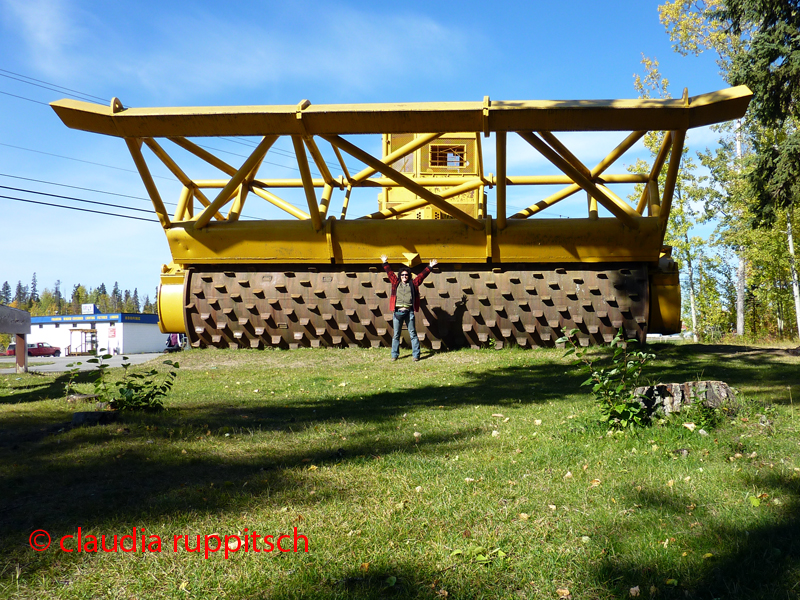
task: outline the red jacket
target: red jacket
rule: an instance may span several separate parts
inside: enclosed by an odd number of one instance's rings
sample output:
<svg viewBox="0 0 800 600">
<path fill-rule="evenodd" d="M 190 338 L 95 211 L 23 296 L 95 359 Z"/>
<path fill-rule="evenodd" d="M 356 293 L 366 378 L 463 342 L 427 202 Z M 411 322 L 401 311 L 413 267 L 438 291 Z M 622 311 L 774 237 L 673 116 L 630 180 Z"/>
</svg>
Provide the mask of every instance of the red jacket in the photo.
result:
<svg viewBox="0 0 800 600">
<path fill-rule="evenodd" d="M 412 285 L 411 287 L 414 311 L 419 311 L 420 303 L 419 286 L 422 282 L 431 272 L 430 267 L 426 266 L 422 272 L 411 281 Z M 390 310 L 394 312 L 396 304 L 396 297 L 397 287 L 400 282 L 398 278 L 388 263 L 383 263 L 383 267 L 389 277 L 391 284 Z"/>
</svg>

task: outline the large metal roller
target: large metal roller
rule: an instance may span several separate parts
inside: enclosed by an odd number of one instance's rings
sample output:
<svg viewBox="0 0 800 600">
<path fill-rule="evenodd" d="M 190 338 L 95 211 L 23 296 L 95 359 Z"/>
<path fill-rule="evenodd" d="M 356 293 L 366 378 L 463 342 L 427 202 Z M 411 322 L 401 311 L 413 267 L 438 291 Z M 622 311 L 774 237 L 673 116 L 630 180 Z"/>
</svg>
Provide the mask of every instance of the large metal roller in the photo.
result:
<svg viewBox="0 0 800 600">
<path fill-rule="evenodd" d="M 388 279 L 377 261 L 385 253 L 392 263 L 414 267 L 435 257 L 440 263 L 422 286 L 417 326 L 421 343 L 432 348 L 513 344 L 525 347 L 552 345 L 566 330 L 577 329 L 581 345 L 608 343 L 619 329 L 643 341 L 648 332 L 671 333 L 681 330 L 679 272 L 663 242 L 687 129 L 742 117 L 752 95 L 744 86 L 673 100 L 517 101 L 362 105 L 317 105 L 191 108 L 126 109 L 116 98 L 106 107 L 68 99 L 51 104 L 68 127 L 124 138 L 167 236 L 173 259 L 162 271 L 158 302 L 161 331 L 186 333 L 194 347 L 389 346 L 392 336 Z M 558 136 L 562 131 L 621 131 L 618 143 L 593 167 L 587 166 Z M 188 137 L 258 136 L 249 157 L 236 168 Z M 558 170 L 556 175 L 508 173 L 509 134 L 515 135 Z M 265 156 L 282 135 L 290 138 L 300 176 L 294 179 L 258 177 Z M 610 168 L 649 131 L 663 132 L 660 150 L 646 173 Z M 184 185 L 173 215 L 168 214 L 144 156 L 145 147 Z M 191 179 L 162 145 L 165 140 L 224 175 L 216 179 Z M 558 190 L 509 215 L 507 204 L 509 186 L 559 186 Z M 542 212 L 580 192 L 583 216 L 567 219 L 540 218 Z M 379 190 L 377 210 L 352 218 L 348 214 L 352 193 Z M 245 203 L 264 202 L 287 217 L 244 220 Z M 485 172 L 481 137 L 494 136 L 495 174 Z M 635 207 L 611 190 L 618 184 L 639 185 Z M 382 134 L 380 157 L 366 151 L 363 135 Z M 303 189 L 305 205 L 301 207 L 280 196 L 289 188 Z M 496 207 L 490 211 L 485 190 L 494 188 Z M 333 215 L 334 194 L 341 194 L 341 210 Z M 333 177 L 331 165 L 336 163 L 343 174 Z"/>
</svg>

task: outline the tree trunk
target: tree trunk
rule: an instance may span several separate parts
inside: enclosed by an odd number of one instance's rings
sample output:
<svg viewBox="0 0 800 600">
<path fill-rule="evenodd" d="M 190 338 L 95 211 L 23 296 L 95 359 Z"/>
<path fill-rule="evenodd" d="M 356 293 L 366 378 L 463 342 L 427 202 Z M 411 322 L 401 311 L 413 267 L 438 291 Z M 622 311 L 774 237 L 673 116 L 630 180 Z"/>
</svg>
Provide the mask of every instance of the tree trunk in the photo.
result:
<svg viewBox="0 0 800 600">
<path fill-rule="evenodd" d="M 746 276 L 746 264 L 743 249 L 740 249 L 738 256 L 737 276 L 736 287 L 736 332 L 738 336 L 743 336 L 745 331 L 745 298 Z"/>
<path fill-rule="evenodd" d="M 797 269 L 796 268 L 792 229 L 793 210 L 790 208 L 787 214 L 787 236 L 789 252 L 789 257 L 791 273 L 793 294 L 795 305 L 795 315 L 799 335 L 800 333 L 800 285 L 798 281 Z"/>
<path fill-rule="evenodd" d="M 737 282 L 736 285 L 736 332 L 738 336 L 743 336 L 745 331 L 745 300 L 746 270 L 744 253 L 744 249 L 740 248 L 738 252 Z M 742 172 L 740 167 L 742 155 L 741 144 L 741 120 L 737 120 L 736 141 L 737 173 Z"/>
<path fill-rule="evenodd" d="M 697 333 L 697 317 L 694 280 L 693 265 L 689 252 L 688 253 L 689 243 L 688 234 L 684 234 L 685 241 L 687 250 L 686 255 L 686 264 L 689 283 L 690 306 L 692 323 L 692 330 L 693 340 L 696 344 L 699 340 Z"/>
</svg>

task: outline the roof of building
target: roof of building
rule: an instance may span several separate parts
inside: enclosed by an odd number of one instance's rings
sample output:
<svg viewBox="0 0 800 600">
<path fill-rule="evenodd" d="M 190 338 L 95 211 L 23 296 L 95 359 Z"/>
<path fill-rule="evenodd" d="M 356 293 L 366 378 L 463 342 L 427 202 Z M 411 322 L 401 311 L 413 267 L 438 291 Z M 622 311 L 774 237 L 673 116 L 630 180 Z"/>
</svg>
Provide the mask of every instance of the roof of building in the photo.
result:
<svg viewBox="0 0 800 600">
<path fill-rule="evenodd" d="M 109 313 L 107 314 L 58 315 L 46 316 L 39 316 L 31 317 L 31 324 L 65 323 L 100 322 L 131 323 L 158 324 L 158 315 L 154 314 L 132 313 Z"/>
</svg>

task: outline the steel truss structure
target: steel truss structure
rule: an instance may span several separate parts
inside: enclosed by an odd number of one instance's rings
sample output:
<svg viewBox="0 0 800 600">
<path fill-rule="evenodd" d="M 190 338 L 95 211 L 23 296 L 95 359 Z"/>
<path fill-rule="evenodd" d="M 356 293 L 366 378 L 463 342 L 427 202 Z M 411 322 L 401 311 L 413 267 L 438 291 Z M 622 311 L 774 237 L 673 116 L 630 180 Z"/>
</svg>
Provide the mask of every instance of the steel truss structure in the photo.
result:
<svg viewBox="0 0 800 600">
<path fill-rule="evenodd" d="M 499 101 L 400 104 L 313 105 L 306 99 L 294 106 L 179 108 L 125 108 L 116 97 L 108 107 L 72 100 L 55 101 L 51 106 L 68 127 L 124 139 L 167 237 L 174 261 L 163 268 L 159 302 L 162 331 L 187 333 L 195 346 L 387 345 L 392 337 L 384 277 L 374 266 L 380 253 L 411 266 L 436 256 L 442 276 L 429 291 L 421 335 L 429 346 L 514 342 L 523 345 L 548 345 L 566 328 L 580 328 L 582 343 L 604 342 L 620 327 L 642 339 L 647 331 L 672 332 L 680 328 L 680 297 L 677 271 L 663 245 L 687 130 L 742 117 L 752 94 L 742 86 L 702 95 L 669 100 Z M 437 140 L 468 135 L 474 141 L 476 164 L 470 174 L 410 175 L 397 166 L 403 159 L 429 149 Z M 594 167 L 585 164 L 560 140 L 559 132 L 619 131 L 621 141 Z M 508 134 L 517 135 L 560 171 L 560 175 L 508 174 Z M 649 131 L 665 132 L 659 152 L 647 173 L 611 172 L 611 167 Z M 232 165 L 188 138 L 259 135 L 260 141 L 240 166 Z M 259 169 L 276 140 L 290 137 L 300 178 L 259 178 Z M 402 190 L 405 200 L 353 218 L 348 214 L 351 192 L 359 188 Z M 183 184 L 175 212 L 169 215 L 144 155 L 144 146 Z M 556 185 L 562 189 L 514 214 L 507 214 L 507 186 Z M 214 179 L 191 179 L 164 146 L 165 139 L 224 174 Z M 540 213 L 582 190 L 587 198 L 585 219 L 542 219 Z M 242 211 L 254 196 L 285 212 L 287 219 L 243 220 Z M 614 193 L 609 184 L 642 184 L 642 193 L 635 208 Z M 495 173 L 485 173 L 481 135 L 495 137 Z M 355 135 L 382 134 L 384 149 L 380 158 L 366 151 Z M 280 196 L 285 188 L 303 189 L 307 206 L 300 209 Z M 406 218 L 422 207 L 434 208 L 448 218 L 434 220 Z M 485 188 L 495 188 L 496 210 L 491 215 L 483 198 Z M 478 199 L 472 211 L 453 200 L 470 192 Z M 335 158 L 344 175 L 334 178 L 322 152 Z M 344 153 L 364 166 L 353 174 L 346 164 Z M 334 190 L 342 193 L 341 210 L 333 215 Z M 312 176 L 311 163 L 321 176 Z"/>
</svg>

